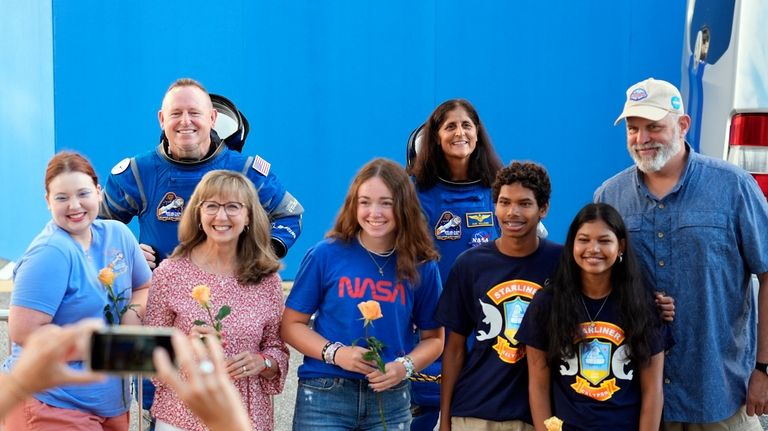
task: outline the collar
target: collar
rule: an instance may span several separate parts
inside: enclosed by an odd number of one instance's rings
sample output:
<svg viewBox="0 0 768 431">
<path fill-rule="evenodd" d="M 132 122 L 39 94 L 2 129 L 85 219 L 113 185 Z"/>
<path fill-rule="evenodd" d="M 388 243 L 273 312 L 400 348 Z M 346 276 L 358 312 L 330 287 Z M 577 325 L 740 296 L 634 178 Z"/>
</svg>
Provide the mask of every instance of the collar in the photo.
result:
<svg viewBox="0 0 768 431">
<path fill-rule="evenodd" d="M 158 154 L 164 159 L 174 164 L 182 166 L 196 166 L 204 163 L 214 158 L 222 152 L 226 146 L 214 131 L 211 132 L 211 144 L 208 153 L 202 159 L 194 161 L 182 161 L 172 158 L 169 148 L 169 144 L 167 138 L 163 135 L 157 149 Z"/>
<path fill-rule="evenodd" d="M 693 150 L 689 143 L 685 141 L 683 150 L 688 154 L 683 171 L 677 183 L 670 191 L 667 196 L 677 193 L 680 189 L 687 181 L 695 164 L 697 164 L 702 156 Z M 634 178 L 636 187 L 641 189 L 645 195 L 654 200 L 661 200 L 650 193 L 644 181 L 644 174 L 635 164 L 634 169 L 635 173 Z"/>
<path fill-rule="evenodd" d="M 438 175 L 438 179 L 442 182 L 451 185 L 469 185 L 476 184 L 481 182 L 482 181 L 478 179 L 474 180 L 456 181 L 446 179 Z"/>
</svg>

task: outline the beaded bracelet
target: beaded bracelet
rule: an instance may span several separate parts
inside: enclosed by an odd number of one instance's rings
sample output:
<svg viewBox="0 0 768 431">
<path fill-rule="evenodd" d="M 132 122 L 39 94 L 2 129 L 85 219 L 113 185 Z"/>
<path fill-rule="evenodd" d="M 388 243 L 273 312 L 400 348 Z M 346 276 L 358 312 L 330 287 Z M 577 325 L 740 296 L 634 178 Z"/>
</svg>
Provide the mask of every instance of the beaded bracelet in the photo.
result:
<svg viewBox="0 0 768 431">
<path fill-rule="evenodd" d="M 323 356 L 323 360 L 326 364 L 335 365 L 335 356 L 338 350 L 345 345 L 339 342 L 329 343 L 326 349 L 324 346 Z"/>
<path fill-rule="evenodd" d="M 336 355 L 340 349 L 341 348 L 345 345 L 339 342 L 335 342 L 329 349 L 330 351 L 329 353 L 331 361 L 330 363 L 333 365 L 336 365 L 336 361 L 335 359 Z"/>
<path fill-rule="evenodd" d="M 414 371 L 414 364 L 412 360 L 409 356 L 405 356 L 399 357 L 395 359 L 395 361 L 401 363 L 405 367 L 406 371 L 406 373 L 403 379 L 404 380 L 405 380 L 409 379 L 412 375 Z"/>
<path fill-rule="evenodd" d="M 323 347 L 321 351 L 321 357 L 325 363 L 326 362 L 326 354 L 328 349 L 333 343 L 329 341 Z"/>
</svg>

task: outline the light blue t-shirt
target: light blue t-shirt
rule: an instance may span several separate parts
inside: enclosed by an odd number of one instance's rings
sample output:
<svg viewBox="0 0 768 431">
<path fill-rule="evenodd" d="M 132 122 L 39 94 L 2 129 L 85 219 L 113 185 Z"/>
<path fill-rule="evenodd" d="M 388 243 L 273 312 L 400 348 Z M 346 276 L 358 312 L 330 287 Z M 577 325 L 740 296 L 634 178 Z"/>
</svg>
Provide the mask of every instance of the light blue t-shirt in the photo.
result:
<svg viewBox="0 0 768 431">
<path fill-rule="evenodd" d="M 368 329 L 368 335 L 377 337 L 385 346 L 381 354 L 385 363 L 407 354 L 414 348 L 413 327 L 427 331 L 441 326 L 432 319 L 441 290 L 441 281 L 436 261 L 425 262 L 417 267 L 420 279 L 416 288 L 407 282 L 398 282 L 395 275 L 397 252 L 386 258 L 368 255 L 356 239 L 348 243 L 338 240 L 328 239 L 321 242 L 308 251 L 299 269 L 285 306 L 307 315 L 317 312 L 314 322 L 314 330 L 330 341 L 351 345 L 356 339 L 363 348 L 366 344 L 359 339 L 365 335 L 362 318 L 357 306 L 362 301 L 375 300 L 380 303 L 383 317 L 375 321 Z M 332 377 L 363 379 L 364 375 L 347 371 L 305 355 L 304 362 L 298 370 L 298 378 Z M 379 265 L 382 269 L 383 275 L 378 272 Z"/>
<path fill-rule="evenodd" d="M 768 204 L 753 178 L 746 172 L 731 164 L 695 153 L 686 145 L 688 160 L 680 181 L 662 200 L 652 195 L 644 183 L 642 173 L 633 166 L 606 181 L 595 193 L 595 201 L 613 205 L 622 215 L 629 231 L 629 238 L 640 260 L 649 285 L 675 298 L 676 314 L 671 328 L 676 344 L 665 357 L 664 384 L 664 421 L 699 423 L 718 422 L 733 415 L 745 403 L 748 379 L 755 365 L 756 345 L 756 307 L 749 275 L 768 272 Z"/>
<path fill-rule="evenodd" d="M 51 221 L 33 241 L 16 266 L 14 272 L 14 287 L 11 298 L 11 305 L 29 308 L 52 316 L 52 323 L 58 325 L 72 324 L 86 318 L 99 318 L 105 320 L 104 308 L 109 302 L 104 286 L 98 280 L 98 271 L 111 264 L 116 275 L 113 286 L 118 297 L 122 291 L 125 300 L 119 306 L 124 306 L 131 297 L 132 289 L 140 287 L 150 281 L 151 273 L 136 240 L 128 228 L 120 222 L 108 220 L 95 220 L 91 227 L 93 238 L 87 254 L 69 234 Z M 106 381 L 85 385 L 62 386 L 34 394 L 35 399 L 52 406 L 89 412 L 103 417 L 117 416 L 127 411 L 130 405 L 127 380 L 123 386 L 118 377 L 109 377 Z M 7 369 L 12 368 L 23 348 L 13 343 L 11 355 L 3 366 Z M 73 369 L 82 369 L 83 365 L 80 361 L 69 363 Z M 124 390 L 125 399 L 120 393 Z"/>
</svg>

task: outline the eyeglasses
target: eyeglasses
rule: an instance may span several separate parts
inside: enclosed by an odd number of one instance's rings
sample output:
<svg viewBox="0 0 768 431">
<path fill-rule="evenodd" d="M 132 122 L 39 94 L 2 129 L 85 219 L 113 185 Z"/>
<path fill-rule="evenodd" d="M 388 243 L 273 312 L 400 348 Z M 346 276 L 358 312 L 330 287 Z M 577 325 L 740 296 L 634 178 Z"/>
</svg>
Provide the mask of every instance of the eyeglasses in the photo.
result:
<svg viewBox="0 0 768 431">
<path fill-rule="evenodd" d="M 244 204 L 239 202 L 232 202 L 220 203 L 213 201 L 203 201 L 200 205 L 200 207 L 205 214 L 210 215 L 217 215 L 222 206 L 227 216 L 234 216 L 239 215 L 243 208 L 244 208 Z"/>
</svg>

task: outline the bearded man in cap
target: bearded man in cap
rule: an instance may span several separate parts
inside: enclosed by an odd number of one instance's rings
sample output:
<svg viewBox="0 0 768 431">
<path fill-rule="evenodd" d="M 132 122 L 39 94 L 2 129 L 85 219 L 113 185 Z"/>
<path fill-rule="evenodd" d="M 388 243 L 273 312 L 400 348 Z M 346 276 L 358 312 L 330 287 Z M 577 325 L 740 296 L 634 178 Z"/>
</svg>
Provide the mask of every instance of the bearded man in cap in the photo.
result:
<svg viewBox="0 0 768 431">
<path fill-rule="evenodd" d="M 595 193 L 595 201 L 611 204 L 620 211 L 631 234 L 630 240 L 641 261 L 649 287 L 675 297 L 676 315 L 670 329 L 676 342 L 665 357 L 663 430 L 763 430 L 756 416 L 768 412 L 768 203 L 751 175 L 732 164 L 696 153 L 683 139 L 692 121 L 685 113 L 679 91 L 671 83 L 651 78 L 629 87 L 624 110 L 615 122 L 626 121 L 627 148 L 635 164 L 603 183 Z M 758 274 L 759 292 L 756 298 L 750 274 Z M 757 314 L 764 317 L 757 322 Z"/>
</svg>

